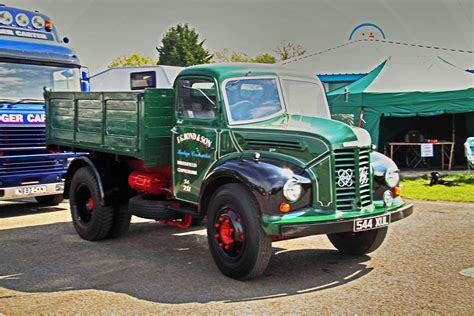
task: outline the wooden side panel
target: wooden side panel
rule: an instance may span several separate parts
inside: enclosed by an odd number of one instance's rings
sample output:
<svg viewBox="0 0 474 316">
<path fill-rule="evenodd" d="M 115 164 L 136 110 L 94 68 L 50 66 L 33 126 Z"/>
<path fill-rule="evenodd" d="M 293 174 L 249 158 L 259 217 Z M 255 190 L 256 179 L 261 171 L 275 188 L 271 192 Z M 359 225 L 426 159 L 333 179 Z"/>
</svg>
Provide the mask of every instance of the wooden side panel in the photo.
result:
<svg viewBox="0 0 474 316">
<path fill-rule="evenodd" d="M 133 157 L 144 161 L 145 165 L 149 167 L 167 165 L 171 165 L 171 129 L 174 125 L 175 120 L 174 109 L 174 89 L 147 89 L 144 93 L 126 92 L 76 92 L 46 92 L 47 116 L 47 144 L 66 146 L 78 150 L 103 152 Z"/>
</svg>

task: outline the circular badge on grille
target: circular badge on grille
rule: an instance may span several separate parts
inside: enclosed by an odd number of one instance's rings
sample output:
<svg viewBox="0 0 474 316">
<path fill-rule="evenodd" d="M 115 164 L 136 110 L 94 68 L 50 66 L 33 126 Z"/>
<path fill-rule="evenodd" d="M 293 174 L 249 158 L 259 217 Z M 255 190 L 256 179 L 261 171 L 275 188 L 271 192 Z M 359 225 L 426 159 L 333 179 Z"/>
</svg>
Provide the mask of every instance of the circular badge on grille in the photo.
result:
<svg viewBox="0 0 474 316">
<path fill-rule="evenodd" d="M 339 187 L 351 187 L 353 184 L 353 179 L 352 181 L 353 174 L 353 170 L 351 169 L 339 169 L 337 173 L 338 177 L 337 184 Z"/>
</svg>

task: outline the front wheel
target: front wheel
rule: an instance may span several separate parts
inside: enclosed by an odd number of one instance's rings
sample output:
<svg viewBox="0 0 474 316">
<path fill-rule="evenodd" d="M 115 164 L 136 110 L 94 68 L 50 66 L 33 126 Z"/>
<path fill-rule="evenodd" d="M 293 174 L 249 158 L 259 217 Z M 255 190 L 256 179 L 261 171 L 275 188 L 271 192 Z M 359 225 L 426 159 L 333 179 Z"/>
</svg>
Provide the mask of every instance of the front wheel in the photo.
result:
<svg viewBox="0 0 474 316">
<path fill-rule="evenodd" d="M 381 246 L 386 236 L 387 232 L 387 227 L 383 227 L 375 230 L 370 230 L 356 233 L 352 232 L 349 232 L 330 234 L 327 235 L 331 243 L 342 253 L 354 255 L 361 255 L 370 253 L 374 251 Z"/>
<path fill-rule="evenodd" d="M 52 206 L 60 204 L 64 199 L 64 198 L 62 194 L 57 194 L 53 195 L 39 196 L 35 197 L 36 201 L 41 205 L 45 205 Z"/>
<path fill-rule="evenodd" d="M 258 276 L 264 272 L 268 264 L 272 254 L 271 237 L 265 234 L 260 224 L 260 212 L 257 203 L 252 195 L 246 188 L 239 184 L 225 184 L 214 194 L 208 210 L 207 225 L 208 241 L 211 253 L 217 266 L 223 274 L 232 278 L 243 280 L 252 278 Z"/>
</svg>

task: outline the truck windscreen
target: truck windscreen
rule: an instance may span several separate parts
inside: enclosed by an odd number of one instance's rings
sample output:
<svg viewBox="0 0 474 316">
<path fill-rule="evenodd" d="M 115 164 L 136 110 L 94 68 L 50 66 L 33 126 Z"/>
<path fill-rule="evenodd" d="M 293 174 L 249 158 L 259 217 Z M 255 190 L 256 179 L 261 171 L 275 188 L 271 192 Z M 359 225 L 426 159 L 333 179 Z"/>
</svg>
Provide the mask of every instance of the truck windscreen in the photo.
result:
<svg viewBox="0 0 474 316">
<path fill-rule="evenodd" d="M 225 90 L 230 113 L 230 121 L 234 123 L 240 123 L 266 119 L 274 116 L 283 110 L 277 82 L 276 78 L 262 79 L 243 79 L 229 80 L 225 85 Z"/>
<path fill-rule="evenodd" d="M 18 63 L 0 62 L 0 99 L 43 99 L 43 88 L 45 87 L 54 91 L 80 91 L 80 72 L 79 68 L 73 68 L 39 65 Z"/>
<path fill-rule="evenodd" d="M 289 79 L 283 79 L 282 81 L 287 109 L 290 114 L 295 114 L 314 117 L 325 118 L 329 119 L 330 117 L 329 109 L 327 103 L 324 90 L 320 85 L 314 82 Z"/>
</svg>

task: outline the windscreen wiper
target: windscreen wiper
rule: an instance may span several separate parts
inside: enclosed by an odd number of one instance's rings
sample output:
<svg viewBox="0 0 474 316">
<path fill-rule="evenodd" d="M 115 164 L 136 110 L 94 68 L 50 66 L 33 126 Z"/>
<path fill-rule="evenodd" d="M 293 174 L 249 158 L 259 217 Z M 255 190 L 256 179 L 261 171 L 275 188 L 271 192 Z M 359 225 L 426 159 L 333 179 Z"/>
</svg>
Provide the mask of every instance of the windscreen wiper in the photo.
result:
<svg viewBox="0 0 474 316">
<path fill-rule="evenodd" d="M 207 94 L 202 91 L 201 89 L 193 87 L 187 86 L 183 84 L 182 87 L 188 89 L 199 91 L 213 106 L 215 106 L 215 102 L 212 101 Z"/>
<path fill-rule="evenodd" d="M 6 99 L 0 98 L 0 103 L 14 103 L 19 101 L 16 99 Z"/>
<path fill-rule="evenodd" d="M 0 99 L 0 103 L 6 103 L 10 106 L 18 104 L 32 103 L 33 104 L 43 104 L 44 102 L 45 101 L 41 99 L 29 98 L 25 98 L 23 99 Z"/>
</svg>

